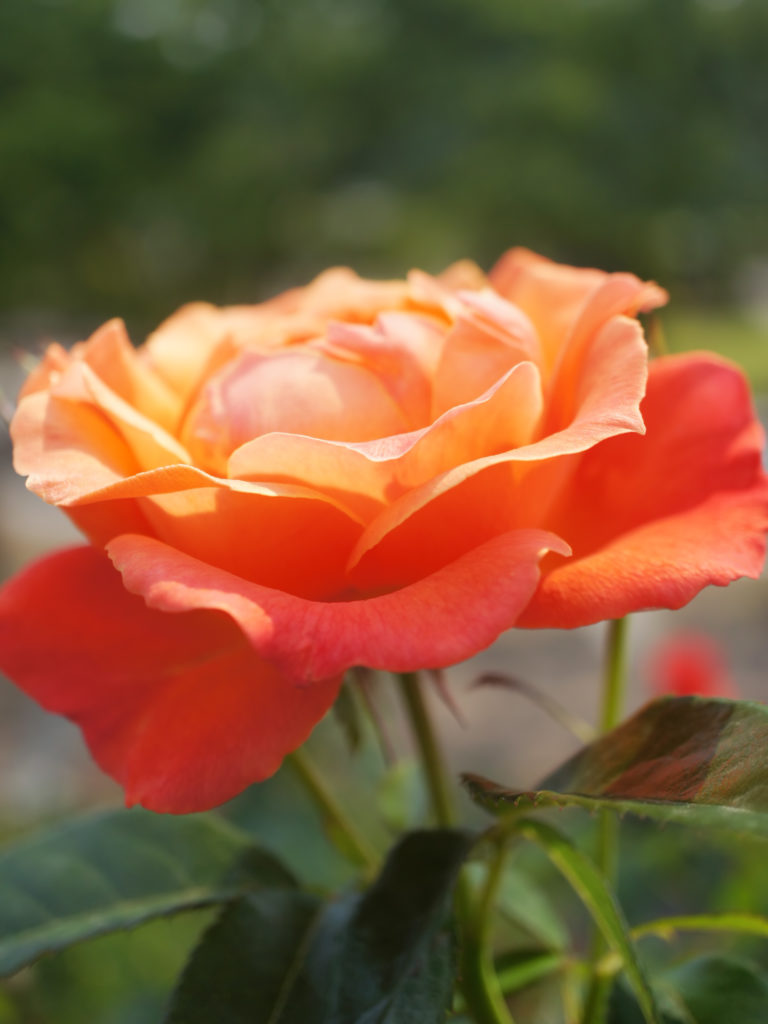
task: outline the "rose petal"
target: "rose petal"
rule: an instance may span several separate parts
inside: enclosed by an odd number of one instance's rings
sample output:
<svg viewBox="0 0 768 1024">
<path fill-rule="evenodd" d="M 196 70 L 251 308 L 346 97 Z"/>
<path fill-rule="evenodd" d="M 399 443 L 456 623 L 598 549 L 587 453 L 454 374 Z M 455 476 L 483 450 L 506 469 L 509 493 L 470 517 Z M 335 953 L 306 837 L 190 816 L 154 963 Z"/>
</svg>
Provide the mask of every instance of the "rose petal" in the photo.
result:
<svg viewBox="0 0 768 1024">
<path fill-rule="evenodd" d="M 574 627 L 652 607 L 678 608 L 709 584 L 724 585 L 742 576 L 759 576 L 765 553 L 764 533 L 768 527 L 768 486 L 761 467 L 762 431 L 753 416 L 747 384 L 737 368 L 711 355 L 695 354 L 654 360 L 643 410 L 648 434 L 610 439 L 581 456 L 568 485 L 544 522 L 550 529 L 560 530 L 573 546 L 574 558 L 568 564 L 548 564 L 538 592 L 521 618 L 521 625 L 535 627 Z"/>
<path fill-rule="evenodd" d="M 21 398 L 10 426 L 14 449 L 14 467 L 19 474 L 28 476 L 27 487 L 50 503 L 57 504 L 74 500 L 82 494 L 106 487 L 136 472 L 139 468 L 136 459 L 123 438 L 94 406 L 58 398 L 47 391 L 35 391 Z"/>
<path fill-rule="evenodd" d="M 316 339 L 308 344 L 338 358 L 351 359 L 370 370 L 374 371 L 407 417 L 409 429 L 423 426 L 433 418 L 430 414 L 432 406 L 432 382 L 442 350 L 445 334 L 445 325 L 428 316 L 402 312 L 387 312 L 378 316 L 374 325 L 351 324 L 334 321 L 329 323 L 325 337 Z"/>
<path fill-rule="evenodd" d="M 329 678 L 356 664 L 393 671 L 410 671 L 456 663 L 489 645 L 503 630 L 513 625 L 538 583 L 538 563 L 548 549 L 566 555 L 570 549 L 558 538 L 537 529 L 511 532 L 477 548 L 435 574 L 394 592 L 359 600 L 328 602 L 308 601 L 247 582 L 179 552 L 153 539 L 128 535 L 113 540 L 107 549 L 130 591 L 141 594 L 151 607 L 170 612 L 202 608 L 223 610 L 236 621 L 259 654 L 291 678 L 309 681 Z"/>
<path fill-rule="evenodd" d="M 477 294 L 460 292 L 460 304 L 455 309 L 456 320 L 447 333 L 441 359 L 434 373 L 433 396 L 433 417 L 456 405 L 470 401 L 484 392 L 520 361 L 539 363 L 538 341 L 533 326 L 521 311 L 488 290 Z"/>
<path fill-rule="evenodd" d="M 19 391 L 17 401 L 19 402 L 28 395 L 47 389 L 58 381 L 62 373 L 69 364 L 71 356 L 59 343 L 55 342 L 47 346 L 41 359 L 28 375 Z"/>
<path fill-rule="evenodd" d="M 403 412 L 376 376 L 364 367 L 335 359 L 305 347 L 264 354 L 248 351 L 231 363 L 205 386 L 200 400 L 190 414 L 182 432 L 182 438 L 197 462 L 220 472 L 232 451 L 254 438 L 269 432 L 289 432 L 335 440 L 364 441 L 408 430 L 408 424 Z"/>
<path fill-rule="evenodd" d="M 238 352 L 233 336 L 241 320 L 247 322 L 245 307 L 222 309 L 204 302 L 186 304 L 162 323 L 148 338 L 141 350 L 140 358 L 148 363 L 175 392 L 186 406 L 197 393 L 202 382 Z"/>
<path fill-rule="evenodd" d="M 392 501 L 405 491 L 419 486 L 450 468 L 498 451 L 512 449 L 528 444 L 536 430 L 542 408 L 541 387 L 537 368 L 531 363 L 520 363 L 495 383 L 493 387 L 473 401 L 451 408 L 427 428 L 359 444 L 346 444 L 298 435 L 274 433 L 257 438 L 235 451 L 228 462 L 229 476 L 245 479 L 300 480 L 310 486 L 341 495 L 343 500 L 352 502 L 356 494 L 376 502 Z M 369 503 L 353 506 L 369 513 L 379 510 Z"/>
<path fill-rule="evenodd" d="M 647 374 L 647 351 L 638 322 L 618 316 L 607 323 L 592 341 L 579 381 L 581 391 L 578 415 L 565 429 L 527 445 L 460 464 L 392 502 L 367 527 L 350 557 L 350 569 L 372 553 L 377 565 L 385 569 L 388 547 L 377 554 L 374 550 L 415 516 L 424 515 L 423 524 L 410 524 L 408 546 L 430 558 L 429 549 L 440 549 L 431 538 L 450 531 L 454 538 L 464 535 L 469 543 L 487 539 L 493 521 L 497 533 L 521 523 L 537 525 L 562 484 L 558 475 L 569 469 L 568 465 L 554 465 L 548 468 L 544 485 L 527 481 L 540 463 L 564 461 L 561 457 L 585 450 L 610 437 L 630 431 L 641 432 L 645 429 L 639 409 Z M 491 480 L 472 483 L 473 477 L 490 473 Z M 467 488 L 466 494 L 446 497 L 451 490 Z M 533 509 L 539 520 L 528 517 L 527 509 Z M 457 554 L 454 539 L 448 548 Z M 365 573 L 374 570 L 370 563 Z"/>
<path fill-rule="evenodd" d="M 360 533 L 360 526 L 345 512 L 322 495 L 304 488 L 258 488 L 245 486 L 202 487 L 148 497 L 140 501 L 140 507 L 151 528 L 151 534 L 194 557 L 265 586 L 273 587 L 313 599 L 332 599 L 347 588 L 345 568 L 349 553 Z"/>
<path fill-rule="evenodd" d="M 150 469 L 169 464 L 190 462 L 190 456 L 184 447 L 158 423 L 150 419 L 130 404 L 101 380 L 86 361 L 73 361 L 50 393 L 53 397 L 95 406 L 122 436 L 135 457 L 140 469 Z"/>
<path fill-rule="evenodd" d="M 505 253 L 490 272 L 489 279 L 496 291 L 526 312 L 536 326 L 541 342 L 545 367 L 553 367 L 572 329 L 589 298 L 614 276 L 599 270 L 574 267 L 557 263 L 523 248 L 514 248 Z M 668 301 L 667 293 L 653 282 L 645 283 L 631 275 L 617 275 L 626 280 L 631 279 L 635 284 L 630 305 L 613 309 L 613 315 L 651 309 Z"/>
<path fill-rule="evenodd" d="M 0 590 L 0 668 L 46 708 L 67 716 L 79 725 L 98 764 L 125 787 L 127 803 L 140 803 L 153 810 L 180 813 L 203 810 L 227 800 L 249 784 L 273 774 L 286 754 L 300 745 L 337 696 L 340 678 L 327 679 L 300 687 L 257 656 L 231 618 L 216 612 L 194 611 L 172 616 L 149 609 L 141 599 L 127 592 L 107 558 L 90 547 L 62 551 L 32 565 Z"/>
<path fill-rule="evenodd" d="M 131 344 L 123 321 L 115 318 L 99 328 L 80 349 L 79 357 L 90 366 L 97 378 L 129 406 L 146 418 L 171 433 L 177 429 L 183 406 L 178 396 L 146 360 L 141 359 Z"/>
</svg>

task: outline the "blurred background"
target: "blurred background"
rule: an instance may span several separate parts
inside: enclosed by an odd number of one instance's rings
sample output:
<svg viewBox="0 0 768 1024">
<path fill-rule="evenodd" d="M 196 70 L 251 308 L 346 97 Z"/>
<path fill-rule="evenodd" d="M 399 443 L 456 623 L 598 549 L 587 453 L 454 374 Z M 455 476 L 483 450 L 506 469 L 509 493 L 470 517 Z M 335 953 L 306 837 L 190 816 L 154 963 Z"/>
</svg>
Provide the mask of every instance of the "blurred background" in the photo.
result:
<svg viewBox="0 0 768 1024">
<path fill-rule="evenodd" d="M 370 276 L 401 276 L 412 265 L 436 272 L 455 259 L 469 256 L 487 268 L 510 245 L 525 245 L 556 259 L 653 277 L 670 290 L 673 304 L 661 319 L 671 349 L 714 348 L 745 364 L 759 397 L 768 394 L 768 3 L 751 0 L 328 0 L 0 0 L 0 400 L 9 408 L 23 374 L 17 352 L 37 352 L 45 340 L 76 341 L 111 316 L 124 316 L 135 342 L 183 302 L 202 298 L 218 303 L 257 301 L 339 262 Z M 479 670 L 508 670 L 556 695 L 585 718 L 594 716 L 603 632 L 598 628 L 570 634 L 515 633 L 451 678 L 471 727 L 462 730 L 444 709 L 439 711 L 457 767 L 504 772 L 504 781 L 527 787 L 576 743 L 517 695 L 487 691 L 467 696 L 464 686 Z M 43 715 L 4 684 L 0 689 L 0 817 L 12 828 L 93 800 L 119 801 L 121 795 L 91 767 L 73 727 Z M 649 665 L 655 645 L 672 630 L 697 629 L 713 636 L 741 695 L 767 698 L 766 587 L 748 582 L 705 593 L 682 613 L 637 615 L 632 625 L 632 705 L 650 695 Z M 7 433 L 0 425 L 0 576 L 75 536 L 62 516 L 31 497 L 11 471 Z"/>
</svg>

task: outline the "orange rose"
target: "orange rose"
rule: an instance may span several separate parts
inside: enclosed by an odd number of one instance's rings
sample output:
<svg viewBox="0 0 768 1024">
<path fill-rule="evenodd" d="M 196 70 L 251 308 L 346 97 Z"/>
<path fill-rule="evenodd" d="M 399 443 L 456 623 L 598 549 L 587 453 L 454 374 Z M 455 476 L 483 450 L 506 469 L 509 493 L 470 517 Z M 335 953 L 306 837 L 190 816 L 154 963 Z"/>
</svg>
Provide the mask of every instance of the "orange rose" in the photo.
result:
<svg viewBox="0 0 768 1024">
<path fill-rule="evenodd" d="M 650 367 L 637 312 L 665 302 L 665 292 L 632 276 L 559 266 L 525 251 L 513 250 L 486 277 L 472 264 L 459 264 L 437 279 L 416 272 L 405 282 L 366 282 L 341 269 L 258 306 L 219 309 L 201 303 L 183 308 L 134 351 L 119 320 L 111 322 L 70 353 L 52 345 L 22 393 L 12 428 L 16 467 L 37 494 L 64 509 L 92 543 L 42 559 L 7 585 L 0 596 L 0 666 L 34 698 L 79 723 L 96 761 L 124 785 L 128 799 L 158 810 L 189 811 L 210 807 L 276 770 L 284 754 L 299 745 L 334 700 L 344 670 L 355 664 L 402 672 L 451 664 L 484 648 L 509 626 L 575 626 L 649 607 L 678 607 L 706 585 L 758 574 L 763 560 L 768 494 L 760 463 L 762 438 L 740 373 L 707 354 L 659 359 Z"/>
</svg>

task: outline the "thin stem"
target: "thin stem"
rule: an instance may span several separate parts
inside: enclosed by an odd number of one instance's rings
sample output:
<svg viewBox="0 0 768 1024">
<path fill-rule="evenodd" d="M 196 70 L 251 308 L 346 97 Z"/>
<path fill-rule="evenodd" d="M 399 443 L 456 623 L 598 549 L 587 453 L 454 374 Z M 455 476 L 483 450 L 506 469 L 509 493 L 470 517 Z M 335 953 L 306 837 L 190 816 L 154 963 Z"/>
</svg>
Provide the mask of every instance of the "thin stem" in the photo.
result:
<svg viewBox="0 0 768 1024">
<path fill-rule="evenodd" d="M 475 913 L 474 895 L 466 872 L 462 871 L 457 881 L 456 910 L 461 937 L 461 954 L 462 960 L 461 987 L 468 1009 L 477 1024 L 515 1024 L 508 1012 L 492 966 L 480 955 L 481 945 L 477 927 L 478 918 Z M 430 794 L 435 819 L 440 827 L 453 827 L 457 820 L 450 789 L 448 775 L 417 673 L 402 673 L 397 676 L 403 700 L 416 741 Z"/>
<path fill-rule="evenodd" d="M 378 857 L 365 838 L 357 829 L 338 802 L 304 748 L 299 748 L 289 755 L 288 759 L 305 788 L 317 805 L 324 818 L 331 824 L 344 839 L 344 851 L 363 868 L 372 873 L 378 866 Z"/>
<path fill-rule="evenodd" d="M 608 635 L 604 678 L 603 682 L 601 711 L 599 728 L 601 732 L 607 732 L 618 724 L 623 714 L 626 685 L 626 652 L 627 648 L 628 618 L 611 620 L 608 624 Z"/>
<path fill-rule="evenodd" d="M 417 673 L 404 673 L 398 675 L 401 692 L 416 740 L 430 793 L 435 819 L 441 827 L 451 827 L 456 823 L 456 817 L 446 769 L 424 698 Z"/>
<path fill-rule="evenodd" d="M 622 718 L 626 685 L 627 618 L 611 620 L 608 626 L 608 634 L 600 716 L 600 732 L 605 733 L 614 728 Z M 602 935 L 597 929 L 593 935 L 590 954 L 591 980 L 585 1001 L 582 1019 L 585 1024 L 603 1024 L 606 1018 L 608 998 L 613 979 L 600 974 L 598 966 L 606 948 Z M 601 811 L 599 817 L 596 856 L 596 862 L 609 886 L 614 888 L 618 867 L 618 820 L 612 811 Z"/>
<path fill-rule="evenodd" d="M 461 924 L 461 989 L 467 1006 L 476 1024 L 514 1024 L 494 967 L 490 945 L 490 914 L 500 876 L 500 856 L 491 868 L 484 892 L 476 912 L 472 891 L 466 872 L 461 873 L 458 881 L 456 899 L 457 914 Z M 499 864 L 498 873 L 493 870 Z"/>
</svg>

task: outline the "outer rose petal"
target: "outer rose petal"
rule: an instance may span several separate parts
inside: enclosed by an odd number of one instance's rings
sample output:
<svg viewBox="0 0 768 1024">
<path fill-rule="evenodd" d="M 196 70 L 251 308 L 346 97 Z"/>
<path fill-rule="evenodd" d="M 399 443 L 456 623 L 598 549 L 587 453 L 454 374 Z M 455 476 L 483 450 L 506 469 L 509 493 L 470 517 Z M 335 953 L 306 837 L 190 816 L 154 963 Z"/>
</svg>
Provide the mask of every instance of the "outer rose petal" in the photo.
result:
<svg viewBox="0 0 768 1024">
<path fill-rule="evenodd" d="M 765 532 L 768 527 L 768 482 L 761 468 L 762 430 L 754 418 L 746 382 L 738 369 L 714 356 L 697 354 L 654 360 L 643 408 L 647 435 L 612 438 L 584 454 L 544 525 L 561 532 L 573 546 L 574 558 L 567 564 L 547 566 L 539 590 L 520 618 L 520 626 L 572 628 L 651 607 L 676 608 L 690 601 L 706 584 L 724 585 L 740 577 L 758 577 L 765 554 Z"/>
<path fill-rule="evenodd" d="M 66 550 L 35 563 L 0 590 L 0 667 L 44 707 L 74 720 L 81 728 L 96 762 L 125 788 L 127 804 L 139 803 L 156 811 L 184 813 L 207 809 L 236 795 L 245 787 L 274 773 L 285 755 L 302 743 L 336 697 L 341 678 L 319 680 L 302 687 L 259 658 L 232 620 L 219 612 L 197 611 L 171 616 L 153 610 L 123 587 L 120 577 L 101 552 L 85 547 Z M 84 627 L 91 629 L 84 643 Z"/>
<path fill-rule="evenodd" d="M 570 550 L 558 537 L 540 530 L 519 530 L 493 539 L 428 577 L 399 590 L 367 599 L 330 602 L 311 601 L 251 583 L 197 560 L 155 540 L 128 534 L 109 543 L 108 551 L 129 590 L 142 595 L 150 606 L 170 613 L 199 608 L 223 610 L 236 621 L 259 654 L 291 678 L 310 681 L 333 677 L 354 664 L 394 671 L 410 671 L 453 664 L 488 646 L 503 630 L 513 625 L 538 584 L 540 559 L 550 549 L 566 556 Z"/>
<path fill-rule="evenodd" d="M 667 302 L 667 293 L 653 282 L 644 283 L 629 273 L 613 275 L 592 268 L 579 268 L 557 263 L 523 248 L 514 248 L 505 253 L 489 273 L 489 281 L 500 294 L 523 309 L 537 326 L 546 366 L 551 368 L 560 355 L 561 350 L 589 299 L 614 279 L 620 279 L 619 291 L 626 287 L 625 304 L 613 307 L 609 315 L 649 310 Z M 601 299 L 598 304 L 603 307 L 605 300 Z"/>
</svg>

